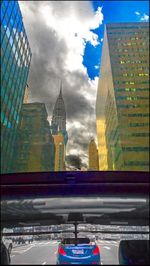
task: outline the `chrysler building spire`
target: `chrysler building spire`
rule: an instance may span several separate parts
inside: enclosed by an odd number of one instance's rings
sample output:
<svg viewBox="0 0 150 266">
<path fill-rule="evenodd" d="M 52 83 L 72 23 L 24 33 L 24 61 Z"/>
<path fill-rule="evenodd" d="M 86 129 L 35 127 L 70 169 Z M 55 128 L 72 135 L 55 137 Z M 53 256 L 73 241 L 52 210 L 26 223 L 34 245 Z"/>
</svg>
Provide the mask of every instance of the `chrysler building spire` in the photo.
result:
<svg viewBox="0 0 150 266">
<path fill-rule="evenodd" d="M 67 138 L 66 123 L 66 113 L 65 106 L 62 94 L 62 82 L 61 80 L 60 87 L 60 91 L 54 107 L 53 112 L 51 126 L 52 124 L 53 134 L 58 134 L 56 133 L 61 132 L 63 133 L 66 140 L 65 142 L 67 142 Z"/>
<path fill-rule="evenodd" d="M 60 93 L 59 96 L 60 94 L 62 98 L 62 81 L 61 79 L 60 86 Z"/>
<path fill-rule="evenodd" d="M 60 92 L 55 104 L 52 117 L 52 126 L 53 124 L 57 125 L 59 131 L 62 131 L 66 130 L 66 114 L 64 101 L 62 95 L 62 84 L 61 82 L 60 88 Z"/>
</svg>

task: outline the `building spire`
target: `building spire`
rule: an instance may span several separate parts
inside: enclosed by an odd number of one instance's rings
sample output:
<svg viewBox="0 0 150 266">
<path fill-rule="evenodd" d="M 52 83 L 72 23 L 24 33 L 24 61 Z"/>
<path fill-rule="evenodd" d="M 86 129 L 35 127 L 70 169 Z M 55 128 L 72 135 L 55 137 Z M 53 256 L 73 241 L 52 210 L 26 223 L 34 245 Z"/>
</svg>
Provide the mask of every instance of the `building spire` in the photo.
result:
<svg viewBox="0 0 150 266">
<path fill-rule="evenodd" d="M 60 82 L 60 91 L 59 96 L 62 96 L 62 79 Z"/>
<path fill-rule="evenodd" d="M 62 80 L 60 80 L 60 91 L 54 107 L 52 117 L 52 123 L 51 121 L 52 129 L 52 134 L 55 135 L 56 135 L 61 132 L 64 136 L 64 139 L 65 145 L 67 144 L 68 136 L 66 129 L 66 113 L 64 101 L 62 95 Z"/>
</svg>

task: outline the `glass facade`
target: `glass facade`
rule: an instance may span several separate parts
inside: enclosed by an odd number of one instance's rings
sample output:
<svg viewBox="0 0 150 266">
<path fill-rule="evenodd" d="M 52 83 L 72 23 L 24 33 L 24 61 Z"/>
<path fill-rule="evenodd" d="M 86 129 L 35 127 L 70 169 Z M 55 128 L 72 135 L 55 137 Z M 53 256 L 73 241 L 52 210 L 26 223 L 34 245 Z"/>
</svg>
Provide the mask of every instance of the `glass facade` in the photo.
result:
<svg viewBox="0 0 150 266">
<path fill-rule="evenodd" d="M 1 150 L 2 154 L 1 163 L 1 172 L 11 172 L 12 167 L 13 163 L 12 158 L 13 158 L 15 133 L 20 119 L 20 113 L 24 97 L 25 89 L 26 86 L 31 58 L 31 52 L 29 44 L 26 33 L 24 27 L 21 13 L 19 5 L 17 1 L 1 1 Z"/>
<path fill-rule="evenodd" d="M 97 130 L 99 150 L 99 161 L 101 170 L 139 170 L 143 171 L 149 169 L 149 84 L 149 28 L 148 23 L 122 23 L 120 24 L 108 24 L 105 29 L 103 50 L 102 57 L 100 77 L 98 87 L 96 108 L 97 122 Z"/>
<path fill-rule="evenodd" d="M 97 146 L 94 139 L 92 139 L 89 144 L 88 149 L 89 166 L 88 170 L 93 171 L 97 171 L 99 170 L 99 166 L 98 151 Z"/>
<path fill-rule="evenodd" d="M 46 108 L 44 103 L 38 103 L 29 103 L 23 104 L 20 117 L 20 122 L 17 131 L 16 143 L 15 148 L 16 154 L 14 162 L 14 172 L 31 172 L 54 171 L 54 166 L 55 150 L 53 137 L 52 137 L 49 123 L 47 119 L 47 113 Z"/>
</svg>

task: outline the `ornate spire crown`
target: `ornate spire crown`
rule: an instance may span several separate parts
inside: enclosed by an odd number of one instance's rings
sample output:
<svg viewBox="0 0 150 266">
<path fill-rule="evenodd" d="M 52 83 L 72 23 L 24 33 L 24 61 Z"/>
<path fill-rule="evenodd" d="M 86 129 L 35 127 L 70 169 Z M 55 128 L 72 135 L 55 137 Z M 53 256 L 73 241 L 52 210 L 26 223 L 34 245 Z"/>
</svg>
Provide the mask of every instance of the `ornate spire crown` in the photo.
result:
<svg viewBox="0 0 150 266">
<path fill-rule="evenodd" d="M 62 82 L 61 80 L 60 87 L 60 91 L 54 107 L 52 119 L 52 125 L 57 125 L 57 127 L 58 127 L 60 131 L 66 131 L 66 114 L 64 101 L 62 95 Z"/>
</svg>

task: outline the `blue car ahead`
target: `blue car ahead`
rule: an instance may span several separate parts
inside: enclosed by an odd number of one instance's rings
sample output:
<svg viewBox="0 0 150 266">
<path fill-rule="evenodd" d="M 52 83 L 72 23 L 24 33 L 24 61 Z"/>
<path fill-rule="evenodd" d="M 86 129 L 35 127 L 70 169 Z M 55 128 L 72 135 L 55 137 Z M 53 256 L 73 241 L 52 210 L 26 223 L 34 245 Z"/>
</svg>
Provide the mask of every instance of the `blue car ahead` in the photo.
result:
<svg viewBox="0 0 150 266">
<path fill-rule="evenodd" d="M 56 265 L 70 264 L 87 265 L 87 264 L 100 265 L 100 252 L 99 248 L 96 244 L 95 242 L 91 242 L 89 238 L 79 238 L 77 239 L 77 243 L 75 243 L 75 238 L 66 238 L 62 240 L 58 248 L 57 259 Z"/>
</svg>

